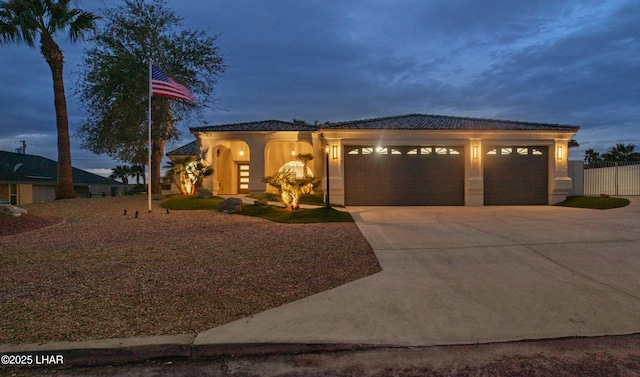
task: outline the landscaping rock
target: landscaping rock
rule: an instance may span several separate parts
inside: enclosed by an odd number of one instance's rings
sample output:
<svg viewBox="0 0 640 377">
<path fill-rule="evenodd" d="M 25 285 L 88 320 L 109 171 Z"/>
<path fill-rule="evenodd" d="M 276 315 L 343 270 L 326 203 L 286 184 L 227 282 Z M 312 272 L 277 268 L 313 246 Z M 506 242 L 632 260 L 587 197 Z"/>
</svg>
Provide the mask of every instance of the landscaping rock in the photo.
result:
<svg viewBox="0 0 640 377">
<path fill-rule="evenodd" d="M 233 198 L 228 198 L 221 203 L 218 209 L 218 211 L 229 214 L 240 213 L 242 212 L 242 200 L 238 198 L 235 198 L 231 197 Z"/>
<path fill-rule="evenodd" d="M 199 198 L 210 198 L 213 196 L 211 191 L 207 189 L 203 188 L 201 188 L 197 190 L 197 194 Z"/>
<path fill-rule="evenodd" d="M 254 205 L 268 205 L 268 203 L 267 199 L 259 199 L 254 201 Z"/>
<path fill-rule="evenodd" d="M 10 204 L 0 204 L 0 213 L 14 215 L 12 216 L 18 217 L 23 216 L 21 215 L 28 213 L 25 209 L 14 206 Z"/>
</svg>

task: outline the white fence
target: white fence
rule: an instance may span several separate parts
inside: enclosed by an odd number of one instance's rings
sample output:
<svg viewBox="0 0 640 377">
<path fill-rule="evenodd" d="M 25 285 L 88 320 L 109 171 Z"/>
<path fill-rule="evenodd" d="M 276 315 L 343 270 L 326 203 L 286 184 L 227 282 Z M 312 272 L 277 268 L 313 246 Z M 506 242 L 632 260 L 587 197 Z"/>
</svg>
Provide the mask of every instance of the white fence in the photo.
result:
<svg viewBox="0 0 640 377">
<path fill-rule="evenodd" d="M 593 164 L 584 165 L 584 196 L 597 196 L 601 194 L 624 196 L 640 195 L 640 162 L 601 162 Z"/>
</svg>

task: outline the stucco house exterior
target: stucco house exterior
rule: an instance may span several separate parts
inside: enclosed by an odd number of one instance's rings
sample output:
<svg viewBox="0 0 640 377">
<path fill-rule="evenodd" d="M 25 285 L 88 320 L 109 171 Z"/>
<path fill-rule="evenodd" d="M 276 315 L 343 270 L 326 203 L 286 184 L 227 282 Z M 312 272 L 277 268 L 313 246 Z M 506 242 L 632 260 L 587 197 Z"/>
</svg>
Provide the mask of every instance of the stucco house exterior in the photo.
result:
<svg viewBox="0 0 640 377">
<path fill-rule="evenodd" d="M 0 151 L 0 201 L 5 201 L 17 206 L 27 204 L 51 201 L 55 199 L 55 189 L 57 181 L 57 162 L 40 156 L 12 152 Z M 85 198 L 93 195 L 122 195 L 126 186 L 114 180 L 107 178 L 76 168 L 72 168 L 72 175 L 76 197 Z"/>
<path fill-rule="evenodd" d="M 286 168 L 299 169 L 295 156 L 301 153 L 312 153 L 315 157 L 308 165 L 308 172 L 316 177 L 323 177 L 323 191 L 329 178 L 331 203 L 345 205 L 537 205 L 554 204 L 565 199 L 572 185 L 568 173 L 568 142 L 580 128 L 576 126 L 418 114 L 388 117 L 311 125 L 307 123 L 272 120 L 189 128 L 197 140 L 166 154 L 170 159 L 174 156 L 197 155 L 206 150 L 205 164 L 213 167 L 215 173 L 204 180 L 203 187 L 212 191 L 214 195 L 260 193 L 269 189 L 261 178 Z"/>
</svg>

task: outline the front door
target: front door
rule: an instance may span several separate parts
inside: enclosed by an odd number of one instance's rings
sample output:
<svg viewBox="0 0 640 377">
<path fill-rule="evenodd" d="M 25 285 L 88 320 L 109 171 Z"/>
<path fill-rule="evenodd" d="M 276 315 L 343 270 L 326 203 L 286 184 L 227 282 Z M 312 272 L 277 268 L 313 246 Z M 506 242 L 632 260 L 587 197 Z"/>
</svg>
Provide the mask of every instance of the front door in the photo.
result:
<svg viewBox="0 0 640 377">
<path fill-rule="evenodd" d="M 249 194 L 249 181 L 250 177 L 249 172 L 249 163 L 238 163 L 237 166 L 238 172 L 237 170 L 238 184 L 238 194 Z"/>
</svg>

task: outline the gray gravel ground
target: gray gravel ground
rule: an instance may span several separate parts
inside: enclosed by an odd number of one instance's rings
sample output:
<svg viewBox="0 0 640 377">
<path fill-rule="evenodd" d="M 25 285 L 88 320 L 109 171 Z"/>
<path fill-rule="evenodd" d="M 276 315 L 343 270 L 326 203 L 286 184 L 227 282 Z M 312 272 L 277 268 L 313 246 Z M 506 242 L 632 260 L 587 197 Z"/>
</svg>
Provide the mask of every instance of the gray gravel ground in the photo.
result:
<svg viewBox="0 0 640 377">
<path fill-rule="evenodd" d="M 225 214 L 214 211 L 171 211 L 168 215 L 156 200 L 152 212 L 148 214 L 146 196 L 124 196 L 92 199 L 76 199 L 24 206 L 33 215 L 64 217 L 63 224 L 27 233 L 0 237 L 0 343 L 27 343 L 59 340 L 76 341 L 93 339 L 186 333 L 195 333 L 329 289 L 377 272 L 380 268 L 371 248 L 354 223 L 298 224 L 281 224 L 258 218 Z"/>
</svg>

